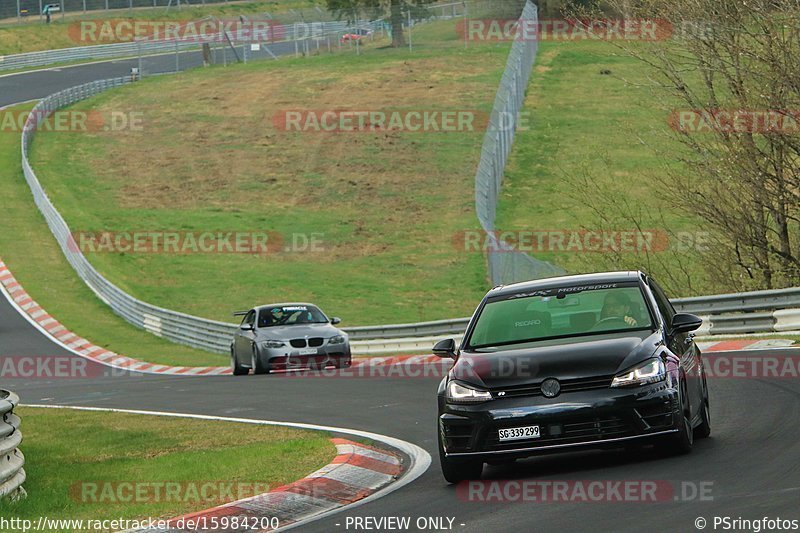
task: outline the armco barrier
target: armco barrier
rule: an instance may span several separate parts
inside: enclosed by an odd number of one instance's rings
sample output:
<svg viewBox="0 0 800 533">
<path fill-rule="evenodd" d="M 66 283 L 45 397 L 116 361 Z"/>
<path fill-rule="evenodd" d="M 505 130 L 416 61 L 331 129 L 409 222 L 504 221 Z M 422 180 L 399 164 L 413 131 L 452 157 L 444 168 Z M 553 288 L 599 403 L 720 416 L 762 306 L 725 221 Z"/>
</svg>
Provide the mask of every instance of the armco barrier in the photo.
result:
<svg viewBox="0 0 800 533">
<path fill-rule="evenodd" d="M 22 435 L 20 431 L 20 419 L 13 411 L 19 403 L 19 397 L 11 392 L 0 389 L 0 498 L 22 499 L 26 494 L 22 486 L 26 479 L 24 464 L 24 456 L 18 447 L 22 440 Z"/>
<path fill-rule="evenodd" d="M 83 281 L 117 314 L 133 325 L 174 342 L 213 352 L 227 354 L 236 325 L 197 317 L 155 306 L 137 299 L 123 291 L 101 275 L 88 261 L 78 248 L 72 245 L 69 228 L 42 188 L 29 162 L 27 154 L 37 128 L 53 111 L 82 100 L 109 89 L 131 82 L 131 78 L 126 77 L 93 82 L 56 93 L 39 102 L 27 120 L 22 136 L 22 167 L 35 201 L 68 261 Z M 742 333 L 772 331 L 788 331 L 800 328 L 796 313 L 766 314 L 753 311 L 773 311 L 800 308 L 800 288 L 680 299 L 675 301 L 677 308 L 711 318 L 701 333 Z M 414 350 L 420 345 L 418 339 L 463 334 L 468 318 L 423 323 L 346 328 L 354 343 L 355 353 L 384 353 L 388 351 L 404 351 L 404 345 Z M 746 315 L 737 312 L 753 312 Z M 516 83 L 522 83 L 521 77 Z"/>
<path fill-rule="evenodd" d="M 93 291 L 119 315 L 135 326 L 175 342 L 218 353 L 228 353 L 231 337 L 237 326 L 233 324 L 205 319 L 166 309 L 143 302 L 127 294 L 102 276 L 70 241 L 70 230 L 43 190 L 27 158 L 28 149 L 38 126 L 50 112 L 107 90 L 131 82 L 130 77 L 94 82 L 59 92 L 41 101 L 28 119 L 22 137 L 22 163 L 25 176 L 36 202 L 67 259 L 79 275 Z M 678 299 L 673 302 L 677 309 L 711 318 L 703 333 L 741 333 L 775 331 L 788 331 L 800 328 L 796 314 L 770 314 L 777 310 L 800 308 L 800 288 Z M 382 353 L 395 350 L 416 350 L 420 343 L 414 339 L 462 334 L 469 318 L 419 323 L 347 328 L 357 353 Z M 377 340 L 383 342 L 359 342 Z"/>
<path fill-rule="evenodd" d="M 155 55 L 195 50 L 199 51 L 203 42 L 214 43 L 226 42 L 228 36 L 221 33 L 217 35 L 211 34 L 203 38 L 179 40 L 143 40 L 132 42 L 85 46 L 0 56 L 0 71 L 25 69 L 73 62 Z M 343 22 L 314 22 L 290 24 L 280 28 L 281 39 L 263 43 L 264 48 L 280 43 L 299 41 L 328 36 L 337 36 L 354 25 Z M 383 22 L 362 20 L 357 23 L 358 27 L 376 30 Z M 246 46 L 243 53 L 248 54 Z"/>
</svg>

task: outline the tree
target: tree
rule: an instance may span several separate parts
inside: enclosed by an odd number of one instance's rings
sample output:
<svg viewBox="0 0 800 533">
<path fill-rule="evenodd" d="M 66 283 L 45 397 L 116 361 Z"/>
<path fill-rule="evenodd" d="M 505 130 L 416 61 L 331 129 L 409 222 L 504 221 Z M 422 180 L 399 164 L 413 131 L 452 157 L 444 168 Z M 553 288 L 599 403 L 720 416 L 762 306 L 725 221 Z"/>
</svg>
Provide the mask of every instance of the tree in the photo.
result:
<svg viewBox="0 0 800 533">
<path fill-rule="evenodd" d="M 711 0 L 605 0 L 605 4 L 627 19 L 655 21 L 671 27 L 671 38 L 648 42 L 617 42 L 626 52 L 652 68 L 651 86 L 660 93 L 660 100 L 672 107 L 673 135 L 683 148 L 666 157 L 683 162 L 681 171 L 671 171 L 660 192 L 668 196 L 674 207 L 699 217 L 714 230 L 713 246 L 706 262 L 715 280 L 732 289 L 776 288 L 800 284 L 800 0 L 754 0 L 746 2 Z M 576 18 L 608 18 L 607 14 L 575 10 Z"/>
<path fill-rule="evenodd" d="M 406 47 L 406 42 L 403 27 L 408 18 L 408 11 L 412 12 L 412 18 L 417 18 L 425 12 L 425 5 L 433 3 L 433 0 L 327 0 L 328 9 L 341 18 L 346 18 L 355 22 L 362 16 L 373 18 L 385 17 L 388 13 L 392 30 L 392 47 Z"/>
</svg>

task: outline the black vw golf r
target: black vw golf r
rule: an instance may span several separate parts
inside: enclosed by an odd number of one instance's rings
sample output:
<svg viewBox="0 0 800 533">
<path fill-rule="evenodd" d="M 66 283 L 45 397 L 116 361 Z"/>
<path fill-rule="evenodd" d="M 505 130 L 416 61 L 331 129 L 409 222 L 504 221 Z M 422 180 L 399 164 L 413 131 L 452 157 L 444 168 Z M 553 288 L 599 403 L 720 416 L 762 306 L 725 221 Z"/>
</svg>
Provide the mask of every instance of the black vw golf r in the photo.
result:
<svg viewBox="0 0 800 533">
<path fill-rule="evenodd" d="M 494 288 L 485 296 L 470 321 L 460 348 L 451 339 L 438 342 L 433 353 L 456 361 L 438 388 L 438 429 L 441 466 L 445 478 L 451 483 L 480 477 L 484 463 L 502 462 L 532 455 L 591 447 L 611 447 L 654 443 L 671 453 L 688 453 L 695 439 L 710 435 L 709 399 L 702 359 L 691 332 L 700 327 L 701 319 L 691 314 L 676 313 L 665 294 L 652 278 L 641 272 L 620 272 L 550 278 Z"/>
</svg>

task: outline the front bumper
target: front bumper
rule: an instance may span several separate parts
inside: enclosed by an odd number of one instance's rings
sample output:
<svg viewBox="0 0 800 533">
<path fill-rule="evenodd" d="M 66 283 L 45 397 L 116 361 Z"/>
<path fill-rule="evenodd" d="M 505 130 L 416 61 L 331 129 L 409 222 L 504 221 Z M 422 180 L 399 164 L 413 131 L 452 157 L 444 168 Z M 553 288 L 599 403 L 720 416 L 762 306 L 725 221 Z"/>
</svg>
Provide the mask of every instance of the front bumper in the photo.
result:
<svg viewBox="0 0 800 533">
<path fill-rule="evenodd" d="M 635 439 L 647 439 L 676 432 L 682 419 L 679 409 L 678 391 L 662 383 L 634 388 L 607 388 L 589 391 L 565 393 L 551 399 L 538 396 L 497 399 L 474 405 L 459 405 L 447 404 L 443 396 L 439 397 L 439 428 L 446 455 L 450 457 L 499 458 L 515 458 L 580 448 L 613 447 Z M 499 441 L 498 429 L 521 427 L 535 425 L 540 427 L 540 437 L 508 441 Z"/>
<path fill-rule="evenodd" d="M 289 346 L 278 348 L 259 348 L 259 353 L 261 364 L 271 369 L 284 370 L 315 368 L 324 368 L 329 366 L 346 367 L 351 365 L 352 357 L 349 343 L 326 345 L 315 349 L 316 353 L 310 354 Z"/>
</svg>

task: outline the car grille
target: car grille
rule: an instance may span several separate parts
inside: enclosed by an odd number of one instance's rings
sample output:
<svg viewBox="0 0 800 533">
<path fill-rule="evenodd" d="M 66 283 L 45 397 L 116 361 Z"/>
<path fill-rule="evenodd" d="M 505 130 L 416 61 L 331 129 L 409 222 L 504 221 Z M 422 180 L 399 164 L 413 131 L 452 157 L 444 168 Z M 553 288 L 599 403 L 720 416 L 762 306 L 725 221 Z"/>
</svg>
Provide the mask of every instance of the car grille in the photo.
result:
<svg viewBox="0 0 800 533">
<path fill-rule="evenodd" d="M 319 347 L 323 345 L 324 339 L 320 337 L 315 337 L 307 339 L 303 338 L 291 339 L 290 342 L 291 346 L 295 348 L 305 348 L 306 346 L 313 347 Z"/>
<path fill-rule="evenodd" d="M 491 451 L 542 446 L 599 441 L 629 436 L 635 433 L 632 427 L 621 418 L 612 416 L 577 418 L 561 423 L 540 423 L 541 438 L 519 440 L 500 443 L 496 428 L 489 430 L 486 440 L 486 448 Z"/>
<path fill-rule="evenodd" d="M 598 377 L 584 378 L 560 381 L 561 386 L 561 390 L 560 394 L 583 391 L 608 388 L 611 384 L 613 376 L 602 376 Z M 506 393 L 501 397 L 508 398 L 537 396 L 541 396 L 541 382 L 534 384 L 529 384 L 518 386 L 493 388 L 490 391 L 493 397 L 497 398 L 500 392 Z"/>
</svg>

